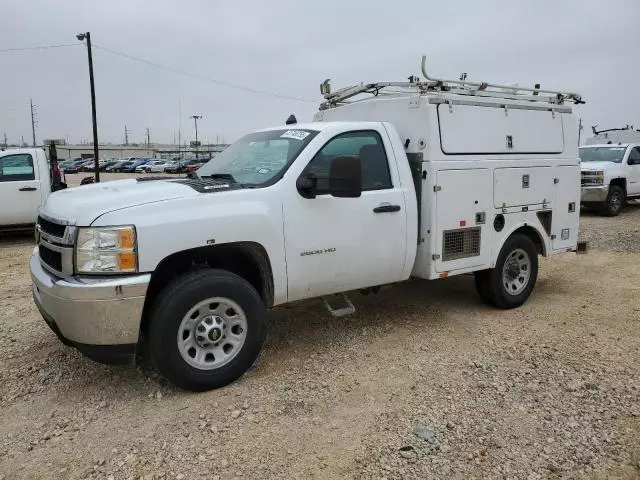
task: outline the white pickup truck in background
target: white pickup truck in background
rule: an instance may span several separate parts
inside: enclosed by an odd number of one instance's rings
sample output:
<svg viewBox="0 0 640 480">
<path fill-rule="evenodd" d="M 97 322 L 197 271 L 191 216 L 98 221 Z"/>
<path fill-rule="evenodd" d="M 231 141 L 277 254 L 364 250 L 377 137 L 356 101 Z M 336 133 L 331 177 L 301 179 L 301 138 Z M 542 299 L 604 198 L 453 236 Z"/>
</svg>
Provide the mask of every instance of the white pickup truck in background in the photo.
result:
<svg viewBox="0 0 640 480">
<path fill-rule="evenodd" d="M 582 186 L 581 203 L 588 207 L 592 206 L 602 209 L 606 215 L 615 216 L 621 212 L 627 200 L 640 198 L 640 143 L 609 143 L 605 144 L 591 144 L 579 148 L 582 175 L 581 182 Z"/>
<path fill-rule="evenodd" d="M 38 216 L 39 209 L 53 191 L 64 188 L 64 177 L 55 160 L 51 161 L 46 151 L 42 148 L 18 148 L 12 149 L 0 150 L 0 231 L 14 231 L 32 229 Z"/>
<path fill-rule="evenodd" d="M 30 261 L 34 299 L 45 320 L 63 342 L 102 362 L 128 360 L 144 355 L 170 380 L 185 389 L 204 390 L 224 386 L 241 376 L 258 357 L 265 334 L 266 308 L 289 302 L 357 290 L 367 292 L 414 277 L 431 280 L 473 272 L 479 296 L 485 303 L 504 309 L 521 306 L 531 294 L 537 278 L 538 257 L 576 250 L 579 224 L 580 174 L 575 122 L 569 102 L 582 102 L 578 94 L 428 78 L 424 81 L 361 84 L 331 93 L 328 84 L 321 86 L 326 99 L 312 123 L 287 125 L 249 133 L 187 179 L 139 178 L 85 186 L 53 194 L 41 210 L 38 226 L 39 241 Z M 324 303 L 334 316 L 353 312 L 354 306 L 344 295 L 340 306 Z"/>
</svg>

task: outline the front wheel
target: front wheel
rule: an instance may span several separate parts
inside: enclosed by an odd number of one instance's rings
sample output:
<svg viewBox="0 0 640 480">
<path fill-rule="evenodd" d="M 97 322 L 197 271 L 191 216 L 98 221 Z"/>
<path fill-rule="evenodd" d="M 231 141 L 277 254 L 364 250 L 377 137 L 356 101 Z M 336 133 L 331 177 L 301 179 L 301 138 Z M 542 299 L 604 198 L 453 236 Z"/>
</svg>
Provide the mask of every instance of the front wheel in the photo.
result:
<svg viewBox="0 0 640 480">
<path fill-rule="evenodd" d="M 604 206 L 605 214 L 608 216 L 615 216 L 619 215 L 624 205 L 625 201 L 625 197 L 624 190 L 620 186 L 616 185 L 610 185 L 609 191 L 606 202 Z"/>
<path fill-rule="evenodd" d="M 189 273 L 179 277 L 167 286 L 158 296 L 150 313 L 149 342 L 149 353 L 154 364 L 169 381 L 187 390 L 202 391 L 223 387 L 243 375 L 252 365 L 260 352 L 265 336 L 266 309 L 256 289 L 244 279 L 230 272 L 213 269 Z"/>
<path fill-rule="evenodd" d="M 521 306 L 531 294 L 537 279 L 538 267 L 538 260 L 536 246 L 530 238 L 522 234 L 514 234 L 506 240 L 503 246 L 493 269 L 476 273 L 476 287 L 484 303 L 490 303 L 500 309 L 509 309 Z"/>
</svg>

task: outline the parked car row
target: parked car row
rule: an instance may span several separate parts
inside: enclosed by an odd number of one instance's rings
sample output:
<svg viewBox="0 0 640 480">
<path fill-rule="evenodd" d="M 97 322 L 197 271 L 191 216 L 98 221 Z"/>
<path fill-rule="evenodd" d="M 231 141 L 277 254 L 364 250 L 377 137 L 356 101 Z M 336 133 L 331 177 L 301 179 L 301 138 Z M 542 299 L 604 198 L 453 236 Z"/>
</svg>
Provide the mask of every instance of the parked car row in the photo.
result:
<svg viewBox="0 0 640 480">
<path fill-rule="evenodd" d="M 108 159 L 99 161 L 99 168 L 100 172 L 119 173 L 189 173 L 197 170 L 209 160 L 202 159 L 190 159 L 192 160 L 181 159 L 166 160 L 141 157 L 131 157 L 124 159 Z M 78 158 L 65 161 L 60 164 L 66 173 L 95 172 L 95 163 L 93 158 Z"/>
</svg>

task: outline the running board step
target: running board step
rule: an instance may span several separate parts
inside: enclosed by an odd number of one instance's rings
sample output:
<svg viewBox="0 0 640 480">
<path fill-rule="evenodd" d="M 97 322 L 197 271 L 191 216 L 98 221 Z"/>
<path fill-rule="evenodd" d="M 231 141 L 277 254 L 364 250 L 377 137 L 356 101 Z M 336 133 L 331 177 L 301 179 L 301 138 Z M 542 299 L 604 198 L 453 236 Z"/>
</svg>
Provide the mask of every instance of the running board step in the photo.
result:
<svg viewBox="0 0 640 480">
<path fill-rule="evenodd" d="M 335 317 L 340 317 L 352 314 L 356 311 L 355 307 L 345 294 L 340 294 L 344 302 L 345 306 L 338 308 L 334 308 L 329 302 L 325 296 L 322 299 L 325 307 L 330 314 Z"/>
</svg>

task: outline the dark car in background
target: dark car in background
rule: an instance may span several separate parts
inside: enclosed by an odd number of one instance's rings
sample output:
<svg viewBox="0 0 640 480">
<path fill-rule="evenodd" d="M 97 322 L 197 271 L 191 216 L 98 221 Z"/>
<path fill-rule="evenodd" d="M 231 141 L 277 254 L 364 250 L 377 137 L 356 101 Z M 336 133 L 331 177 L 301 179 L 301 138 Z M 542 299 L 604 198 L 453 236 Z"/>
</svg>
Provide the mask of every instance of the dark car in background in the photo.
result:
<svg viewBox="0 0 640 480">
<path fill-rule="evenodd" d="M 129 173 L 134 173 L 135 171 L 138 166 L 143 165 L 153 160 L 152 158 L 139 158 L 137 159 L 122 167 L 121 167 L 120 171 L 122 172 Z"/>
<path fill-rule="evenodd" d="M 79 172 L 89 172 L 93 170 L 94 166 L 94 161 L 93 157 L 88 159 L 84 159 L 83 162 L 78 165 Z"/>
<path fill-rule="evenodd" d="M 208 160 L 203 160 L 199 159 L 197 160 L 193 160 L 188 163 L 183 169 L 180 173 L 191 173 L 197 171 L 200 167 L 208 162 Z"/>
<path fill-rule="evenodd" d="M 113 166 L 118 163 L 120 163 L 117 161 L 107 161 L 106 163 L 100 164 L 99 169 L 101 172 L 106 172 L 109 167 Z"/>
<path fill-rule="evenodd" d="M 184 160 L 173 160 L 170 164 L 170 165 L 165 168 L 165 172 L 168 173 L 184 173 L 184 169 L 188 163 L 188 161 Z"/>
<path fill-rule="evenodd" d="M 122 161 L 118 161 L 112 165 L 106 168 L 106 172 L 121 172 L 123 167 L 127 166 L 132 161 L 128 160 L 124 160 Z"/>
<path fill-rule="evenodd" d="M 79 172 L 79 166 L 86 161 L 83 159 L 77 158 L 75 159 L 66 161 L 61 163 L 60 165 L 63 169 L 65 173 L 73 174 Z"/>
</svg>

